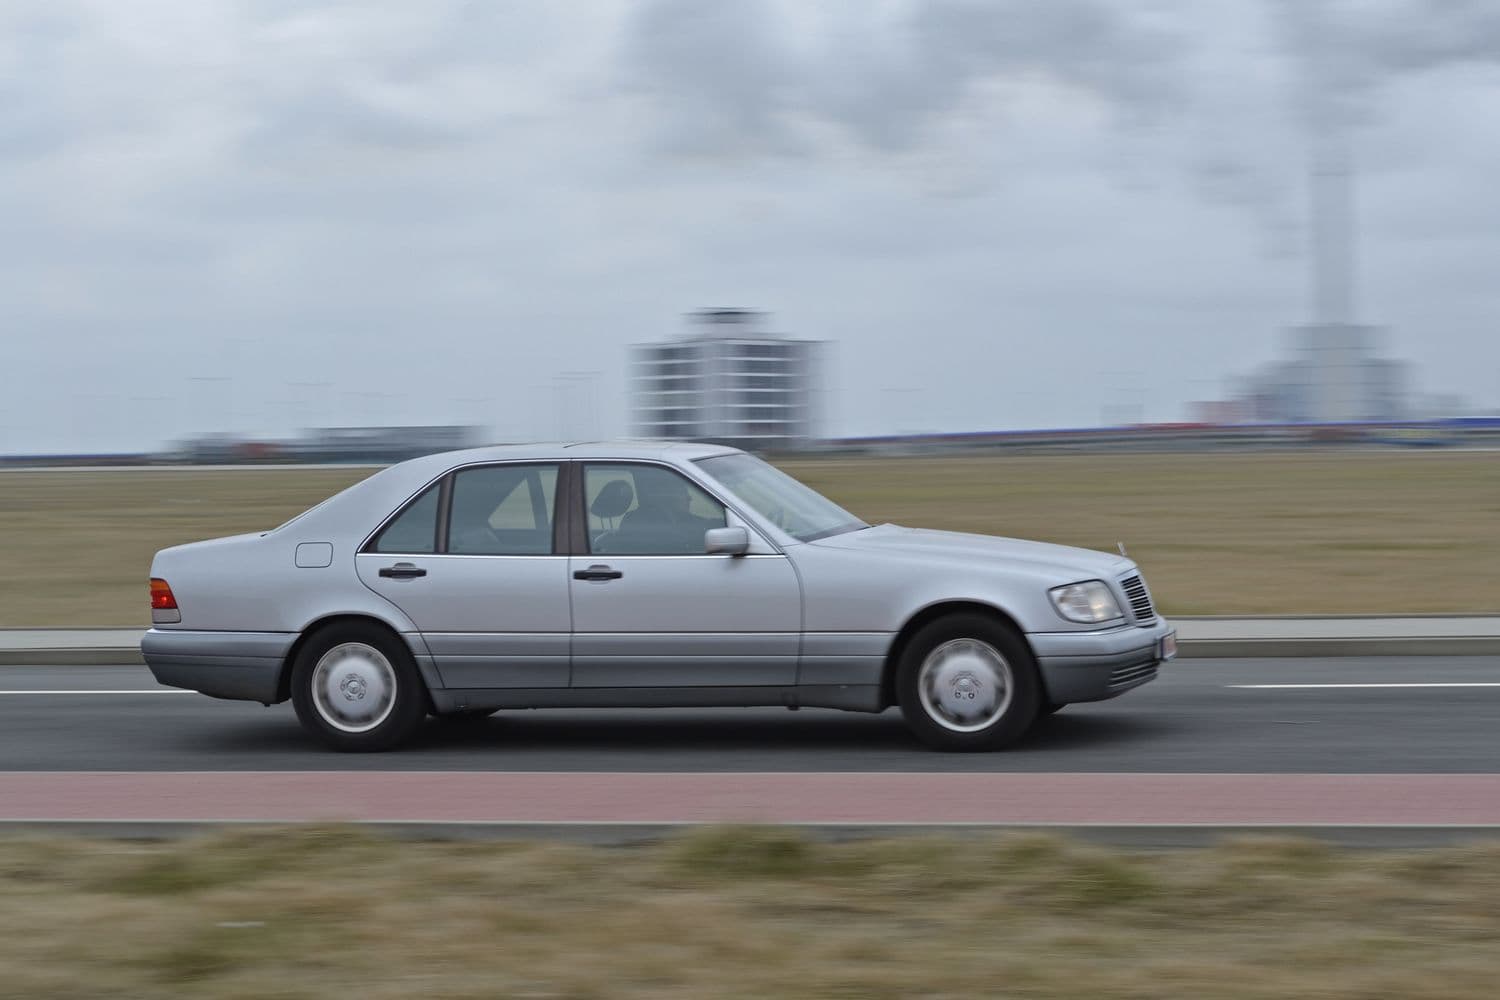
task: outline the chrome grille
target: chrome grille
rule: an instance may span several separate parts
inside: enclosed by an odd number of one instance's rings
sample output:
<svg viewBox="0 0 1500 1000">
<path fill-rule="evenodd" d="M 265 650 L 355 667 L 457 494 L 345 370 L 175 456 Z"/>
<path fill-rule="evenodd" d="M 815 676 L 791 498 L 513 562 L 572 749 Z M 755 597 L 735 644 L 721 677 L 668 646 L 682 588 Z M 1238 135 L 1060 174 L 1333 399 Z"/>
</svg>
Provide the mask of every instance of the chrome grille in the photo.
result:
<svg viewBox="0 0 1500 1000">
<path fill-rule="evenodd" d="M 1131 607 L 1133 615 L 1137 622 L 1148 623 L 1155 617 L 1151 598 L 1140 575 L 1133 575 L 1122 579 L 1121 585 Z"/>
<path fill-rule="evenodd" d="M 1111 673 L 1109 683 L 1111 689 L 1133 686 L 1154 679 L 1157 674 L 1158 666 L 1153 660 L 1139 664 L 1115 668 Z"/>
</svg>

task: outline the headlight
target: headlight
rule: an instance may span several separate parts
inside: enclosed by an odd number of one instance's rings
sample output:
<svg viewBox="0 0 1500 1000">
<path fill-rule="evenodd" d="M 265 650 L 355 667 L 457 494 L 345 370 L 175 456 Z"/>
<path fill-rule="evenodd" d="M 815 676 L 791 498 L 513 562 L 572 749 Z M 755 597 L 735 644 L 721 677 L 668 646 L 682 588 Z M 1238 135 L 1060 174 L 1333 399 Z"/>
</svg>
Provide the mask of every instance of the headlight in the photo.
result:
<svg viewBox="0 0 1500 1000">
<path fill-rule="evenodd" d="M 1110 589 L 1102 581 L 1092 580 L 1054 588 L 1048 593 L 1058 612 L 1066 619 L 1074 622 L 1093 623 L 1103 622 L 1124 617 Z"/>
</svg>

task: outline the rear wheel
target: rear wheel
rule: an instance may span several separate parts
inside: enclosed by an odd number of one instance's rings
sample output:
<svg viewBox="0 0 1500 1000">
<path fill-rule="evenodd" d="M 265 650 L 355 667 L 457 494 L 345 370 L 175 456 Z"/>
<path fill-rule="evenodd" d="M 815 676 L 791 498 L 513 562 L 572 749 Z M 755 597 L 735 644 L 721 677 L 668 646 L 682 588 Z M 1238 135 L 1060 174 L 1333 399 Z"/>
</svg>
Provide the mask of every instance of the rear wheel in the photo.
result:
<svg viewBox="0 0 1500 1000">
<path fill-rule="evenodd" d="M 1028 646 L 1015 630 L 996 620 L 977 614 L 954 614 L 925 625 L 908 644 L 898 665 L 897 695 L 904 716 L 912 731 L 929 746 L 945 751 L 975 751 L 997 749 L 1018 740 L 1037 716 L 1042 699 L 1035 663 Z"/>
<path fill-rule="evenodd" d="M 293 667 L 291 690 L 293 704 L 301 724 L 331 748 L 342 751 L 380 751 L 389 749 L 409 736 L 426 715 L 426 692 L 410 653 L 398 637 L 375 625 L 348 623 L 332 625 L 314 634 L 299 652 Z"/>
</svg>

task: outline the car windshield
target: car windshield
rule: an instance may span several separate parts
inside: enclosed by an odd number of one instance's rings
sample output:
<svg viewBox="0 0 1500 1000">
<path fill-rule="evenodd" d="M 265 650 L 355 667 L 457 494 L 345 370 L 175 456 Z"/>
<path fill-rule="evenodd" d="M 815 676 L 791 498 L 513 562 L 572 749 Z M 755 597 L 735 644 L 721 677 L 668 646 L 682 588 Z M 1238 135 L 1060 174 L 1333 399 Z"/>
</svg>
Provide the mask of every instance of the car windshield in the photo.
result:
<svg viewBox="0 0 1500 1000">
<path fill-rule="evenodd" d="M 752 509 L 795 539 L 805 542 L 866 527 L 865 523 L 792 477 L 769 464 L 748 454 L 739 453 L 700 459 L 698 464 Z"/>
</svg>

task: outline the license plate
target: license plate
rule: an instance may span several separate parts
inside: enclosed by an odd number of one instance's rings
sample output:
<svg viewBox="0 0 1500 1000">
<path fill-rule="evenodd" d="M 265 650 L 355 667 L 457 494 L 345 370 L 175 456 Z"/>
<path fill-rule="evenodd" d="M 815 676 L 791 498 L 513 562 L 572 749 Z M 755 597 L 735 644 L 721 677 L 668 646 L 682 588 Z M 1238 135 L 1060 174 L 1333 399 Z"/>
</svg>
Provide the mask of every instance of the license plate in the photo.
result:
<svg viewBox="0 0 1500 1000">
<path fill-rule="evenodd" d="M 1177 638 L 1175 632 L 1165 635 L 1160 641 L 1159 648 L 1159 658 L 1163 661 L 1167 661 L 1176 657 L 1178 651 L 1177 646 Z"/>
</svg>

